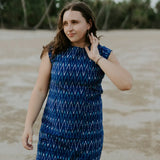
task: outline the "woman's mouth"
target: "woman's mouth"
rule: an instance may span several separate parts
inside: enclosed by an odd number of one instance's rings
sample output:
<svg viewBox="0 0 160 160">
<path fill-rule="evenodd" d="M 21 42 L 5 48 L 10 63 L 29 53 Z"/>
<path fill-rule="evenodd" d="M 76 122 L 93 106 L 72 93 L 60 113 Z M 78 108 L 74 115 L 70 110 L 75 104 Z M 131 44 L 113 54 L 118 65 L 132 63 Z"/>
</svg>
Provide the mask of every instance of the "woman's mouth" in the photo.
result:
<svg viewBox="0 0 160 160">
<path fill-rule="evenodd" d="M 70 37 L 72 37 L 76 34 L 72 33 L 69 33 L 68 36 Z"/>
</svg>

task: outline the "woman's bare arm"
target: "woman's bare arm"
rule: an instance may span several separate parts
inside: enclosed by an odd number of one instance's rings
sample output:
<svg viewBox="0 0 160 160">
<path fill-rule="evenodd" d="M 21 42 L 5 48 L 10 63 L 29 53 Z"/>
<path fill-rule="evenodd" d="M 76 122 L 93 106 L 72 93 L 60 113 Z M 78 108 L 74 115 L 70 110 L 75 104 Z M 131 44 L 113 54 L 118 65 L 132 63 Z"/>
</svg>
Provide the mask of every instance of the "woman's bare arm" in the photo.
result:
<svg viewBox="0 0 160 160">
<path fill-rule="evenodd" d="M 131 89 L 132 85 L 132 77 L 128 71 L 121 66 L 117 59 L 115 55 L 111 52 L 111 53 L 108 59 L 102 58 L 98 61 L 98 64 L 105 73 L 110 79 L 117 87 L 118 88 L 121 90 L 127 90 Z"/>
<path fill-rule="evenodd" d="M 29 144 L 32 143 L 32 128 L 35 121 L 42 107 L 44 101 L 47 95 L 48 91 L 49 82 L 50 78 L 51 65 L 48 54 L 45 54 L 42 58 L 39 69 L 39 72 L 37 80 L 32 92 L 31 97 L 29 103 L 28 109 L 26 117 L 24 133 L 23 132 L 22 140 L 23 146 L 27 149 L 32 149 L 32 146 Z"/>
</svg>

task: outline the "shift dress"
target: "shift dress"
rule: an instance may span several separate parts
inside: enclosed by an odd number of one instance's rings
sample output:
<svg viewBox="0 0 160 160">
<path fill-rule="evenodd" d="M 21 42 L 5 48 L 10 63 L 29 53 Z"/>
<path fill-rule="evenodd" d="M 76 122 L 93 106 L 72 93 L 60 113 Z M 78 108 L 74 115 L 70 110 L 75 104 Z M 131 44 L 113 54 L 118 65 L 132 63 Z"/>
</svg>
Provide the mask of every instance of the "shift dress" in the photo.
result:
<svg viewBox="0 0 160 160">
<path fill-rule="evenodd" d="M 104 74 L 100 67 L 93 61 L 89 58 L 84 48 L 73 46 L 69 46 L 66 51 L 63 51 L 53 57 L 51 51 L 48 54 L 52 65 L 51 70 L 49 89 L 49 92 L 47 100 L 42 119 L 42 122 L 39 134 L 39 139 L 37 149 L 37 155 L 36 160 L 99 160 L 103 146 L 103 131 L 102 102 L 101 95 L 103 91 L 101 84 Z M 98 48 L 100 55 L 107 59 L 112 51 L 108 48 L 99 44 Z"/>
</svg>

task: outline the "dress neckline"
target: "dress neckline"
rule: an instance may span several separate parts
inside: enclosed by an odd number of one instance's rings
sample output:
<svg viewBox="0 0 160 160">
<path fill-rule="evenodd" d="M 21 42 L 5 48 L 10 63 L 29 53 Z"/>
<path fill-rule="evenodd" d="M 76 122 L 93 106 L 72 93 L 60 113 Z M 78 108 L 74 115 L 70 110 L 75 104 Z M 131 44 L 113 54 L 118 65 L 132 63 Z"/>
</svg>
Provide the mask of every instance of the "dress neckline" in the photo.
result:
<svg viewBox="0 0 160 160">
<path fill-rule="evenodd" d="M 70 45 L 70 47 L 76 49 L 85 50 L 85 47 L 81 47 Z M 90 46 L 86 46 L 90 48 L 91 45 L 88 45 Z"/>
<path fill-rule="evenodd" d="M 72 49 L 76 49 L 79 50 L 77 49 L 81 50 L 85 50 L 85 47 L 80 47 L 71 45 L 68 47 L 74 48 Z M 101 46 L 99 43 L 97 47 L 99 49 Z M 88 46 L 87 46 L 90 50 L 91 44 Z"/>
</svg>

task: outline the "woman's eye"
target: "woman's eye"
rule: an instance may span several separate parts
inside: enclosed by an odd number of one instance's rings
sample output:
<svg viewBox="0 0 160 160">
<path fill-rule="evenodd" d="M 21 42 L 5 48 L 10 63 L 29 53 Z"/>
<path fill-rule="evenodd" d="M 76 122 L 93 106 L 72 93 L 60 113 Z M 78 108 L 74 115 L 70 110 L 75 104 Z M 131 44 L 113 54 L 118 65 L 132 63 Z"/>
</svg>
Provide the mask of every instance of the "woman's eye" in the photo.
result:
<svg viewBox="0 0 160 160">
<path fill-rule="evenodd" d="M 73 24 L 79 23 L 76 21 L 72 21 Z"/>
<path fill-rule="evenodd" d="M 65 22 L 64 21 L 63 26 L 66 26 L 67 24 L 67 22 Z"/>
</svg>

